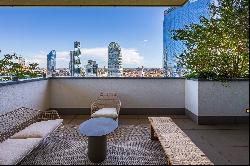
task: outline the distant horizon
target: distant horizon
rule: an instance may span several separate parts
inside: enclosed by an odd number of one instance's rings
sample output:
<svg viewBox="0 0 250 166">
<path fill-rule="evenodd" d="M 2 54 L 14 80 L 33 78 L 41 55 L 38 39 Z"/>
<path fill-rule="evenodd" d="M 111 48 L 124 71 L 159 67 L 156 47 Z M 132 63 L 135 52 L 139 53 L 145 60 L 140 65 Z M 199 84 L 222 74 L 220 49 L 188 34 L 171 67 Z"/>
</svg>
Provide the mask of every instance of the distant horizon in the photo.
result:
<svg viewBox="0 0 250 166">
<path fill-rule="evenodd" d="M 40 68 L 46 68 L 47 59 L 47 54 L 52 50 L 56 50 L 57 54 L 57 68 L 68 68 L 69 60 L 69 53 L 73 48 L 74 41 L 79 41 L 81 44 L 81 49 L 82 53 L 81 58 L 82 67 L 87 64 L 88 59 L 95 60 L 100 68 L 107 67 L 108 53 L 108 46 L 110 42 L 117 42 L 120 46 L 122 50 L 123 64 L 123 68 L 137 68 L 143 66 L 146 68 L 162 68 L 163 26 L 164 11 L 168 7 L 43 7 L 31 8 L 27 7 L 19 8 L 1 7 L 0 14 L 1 24 L 6 26 L 0 26 L 0 32 L 2 40 L 0 40 L 0 57 L 2 58 L 4 54 L 11 54 L 15 52 L 25 58 L 27 63 L 37 62 Z"/>
<path fill-rule="evenodd" d="M 144 67 L 144 69 L 164 69 L 161 67 Z M 143 68 L 140 66 L 136 67 L 123 67 L 123 69 L 132 69 Z M 60 68 L 56 68 L 56 70 L 61 69 L 70 69 L 67 67 L 58 67 Z M 39 69 L 45 69 L 48 67 L 42 67 Z M 98 68 L 105 68 L 103 67 L 99 67 L 98 65 Z M 107 66 L 104 67 L 107 69 Z"/>
</svg>

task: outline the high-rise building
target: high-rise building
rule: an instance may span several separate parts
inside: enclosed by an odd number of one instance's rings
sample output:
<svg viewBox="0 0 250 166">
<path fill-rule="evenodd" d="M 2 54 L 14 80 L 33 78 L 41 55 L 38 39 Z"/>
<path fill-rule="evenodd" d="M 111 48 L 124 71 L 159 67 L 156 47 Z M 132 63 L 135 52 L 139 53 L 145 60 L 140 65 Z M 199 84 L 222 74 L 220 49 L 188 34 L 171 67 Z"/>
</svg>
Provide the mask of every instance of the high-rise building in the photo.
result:
<svg viewBox="0 0 250 166">
<path fill-rule="evenodd" d="M 53 73 L 54 71 L 55 73 L 56 67 L 56 52 L 57 51 L 53 50 L 48 54 L 47 55 L 47 75 L 52 75 Z"/>
<path fill-rule="evenodd" d="M 81 64 L 80 57 L 81 53 L 80 46 L 80 42 L 76 41 L 74 43 L 74 50 L 72 51 L 70 51 L 70 61 L 69 65 L 70 73 L 71 76 L 81 76 L 81 70 L 80 66 Z"/>
<path fill-rule="evenodd" d="M 111 77 L 121 77 L 123 76 L 122 59 L 121 49 L 119 45 L 117 43 L 113 42 L 111 42 L 108 47 L 108 76 Z"/>
<path fill-rule="evenodd" d="M 169 10 L 164 11 L 163 33 L 163 63 L 164 75 L 168 77 L 177 77 L 182 76 L 183 70 L 182 72 L 183 69 L 177 66 L 177 61 L 176 56 L 179 56 L 185 49 L 185 48 L 184 44 L 180 41 L 175 41 L 171 38 L 172 34 L 172 30 L 180 29 L 185 27 L 185 25 L 188 25 L 192 23 L 200 23 L 200 19 L 199 21 L 200 16 L 203 16 L 209 18 L 209 4 L 214 0 L 189 0 L 184 6 L 180 7 L 174 7 L 167 9 Z"/>
<path fill-rule="evenodd" d="M 87 65 L 85 65 L 85 76 L 88 77 L 97 77 L 98 75 L 98 63 L 97 65 L 96 61 L 90 60 L 89 59 Z"/>
</svg>

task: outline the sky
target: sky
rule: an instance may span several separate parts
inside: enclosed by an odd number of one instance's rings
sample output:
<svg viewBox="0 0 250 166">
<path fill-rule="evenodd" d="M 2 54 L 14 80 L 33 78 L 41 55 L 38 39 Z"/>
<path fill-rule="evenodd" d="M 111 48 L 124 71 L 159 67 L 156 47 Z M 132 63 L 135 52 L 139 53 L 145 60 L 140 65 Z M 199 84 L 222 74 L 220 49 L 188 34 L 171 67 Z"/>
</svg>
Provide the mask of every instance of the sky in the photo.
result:
<svg viewBox="0 0 250 166">
<path fill-rule="evenodd" d="M 37 62 L 42 67 L 46 67 L 46 63 L 47 54 L 52 50 L 56 50 L 57 54 L 57 68 L 68 67 L 69 61 L 69 51 L 73 49 L 73 45 L 74 41 L 81 41 L 81 61 L 83 65 L 87 64 L 88 59 L 96 60 L 100 67 L 107 66 L 108 56 L 108 46 L 110 42 L 117 42 L 122 49 L 123 67 L 139 67 L 143 65 L 145 67 L 162 67 L 163 29 L 164 10 L 167 8 L 161 7 L 0 7 L 0 59 L 5 54 L 14 52 L 24 57 L 27 63 Z"/>
</svg>

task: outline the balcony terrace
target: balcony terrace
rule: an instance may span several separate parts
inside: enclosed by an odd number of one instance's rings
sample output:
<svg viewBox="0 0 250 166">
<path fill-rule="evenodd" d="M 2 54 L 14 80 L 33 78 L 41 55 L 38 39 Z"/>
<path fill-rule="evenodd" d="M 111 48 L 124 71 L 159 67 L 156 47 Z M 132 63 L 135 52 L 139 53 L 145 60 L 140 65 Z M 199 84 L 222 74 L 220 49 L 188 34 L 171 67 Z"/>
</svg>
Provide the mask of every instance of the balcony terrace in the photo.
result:
<svg viewBox="0 0 250 166">
<path fill-rule="evenodd" d="M 249 114 L 244 111 L 249 107 L 249 84 L 248 80 L 239 81 L 237 80 L 228 83 L 230 92 L 223 91 L 223 94 L 231 93 L 231 97 L 221 98 L 221 94 L 209 96 L 221 86 L 214 83 L 213 88 L 209 88 L 206 96 L 201 92 L 206 91 L 205 86 L 198 82 L 181 78 L 82 78 L 61 77 L 42 79 L 0 83 L 0 113 L 8 112 L 23 106 L 35 109 L 44 110 L 54 109 L 59 111 L 60 116 L 64 121 L 64 126 L 58 129 L 39 146 L 23 159 L 20 164 L 92 164 L 87 157 L 87 150 L 86 137 L 81 136 L 76 132 L 82 122 L 90 118 L 90 105 L 96 98 L 101 91 L 106 92 L 117 92 L 122 103 L 122 108 L 119 117 L 119 129 L 108 137 L 108 152 L 107 159 L 101 164 L 165 164 L 165 158 L 163 150 L 158 141 L 150 140 L 150 128 L 148 117 L 153 116 L 170 117 L 206 155 L 215 165 L 222 164 L 228 165 L 235 164 L 249 164 Z M 242 94 L 235 94 L 231 88 L 235 86 L 241 89 L 243 85 Z M 213 98 L 214 106 L 208 98 Z M 202 100 L 197 97 L 202 95 Z M 244 97 L 239 99 L 238 95 Z"/>
</svg>

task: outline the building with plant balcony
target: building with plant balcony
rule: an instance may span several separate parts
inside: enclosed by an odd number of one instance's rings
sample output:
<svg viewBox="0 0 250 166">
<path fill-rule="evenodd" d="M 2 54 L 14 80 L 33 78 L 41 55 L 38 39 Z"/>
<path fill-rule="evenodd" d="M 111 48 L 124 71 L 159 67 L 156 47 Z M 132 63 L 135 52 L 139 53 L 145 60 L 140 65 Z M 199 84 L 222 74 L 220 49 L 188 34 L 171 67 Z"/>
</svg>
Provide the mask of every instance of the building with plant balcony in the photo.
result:
<svg viewBox="0 0 250 166">
<path fill-rule="evenodd" d="M 90 60 L 89 59 L 87 65 L 85 65 L 85 76 L 88 77 L 97 77 L 98 75 L 98 63 L 97 65 L 96 61 Z"/>
<path fill-rule="evenodd" d="M 70 60 L 69 64 L 70 74 L 72 76 L 80 76 L 81 74 L 81 70 L 80 66 L 81 64 L 80 57 L 81 53 L 80 46 L 80 42 L 76 41 L 74 43 L 74 50 L 72 51 L 70 51 Z"/>
<path fill-rule="evenodd" d="M 122 58 L 121 49 L 119 45 L 117 44 L 119 43 L 111 42 L 108 47 L 108 77 L 122 77 L 123 75 Z"/>
</svg>

